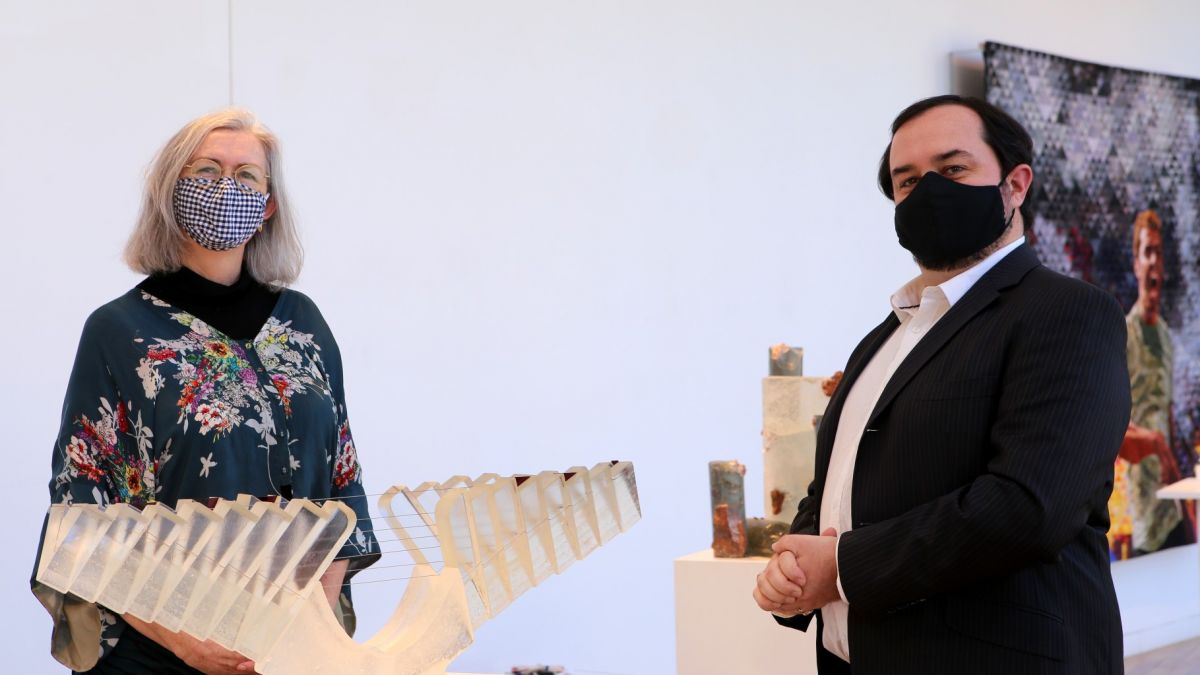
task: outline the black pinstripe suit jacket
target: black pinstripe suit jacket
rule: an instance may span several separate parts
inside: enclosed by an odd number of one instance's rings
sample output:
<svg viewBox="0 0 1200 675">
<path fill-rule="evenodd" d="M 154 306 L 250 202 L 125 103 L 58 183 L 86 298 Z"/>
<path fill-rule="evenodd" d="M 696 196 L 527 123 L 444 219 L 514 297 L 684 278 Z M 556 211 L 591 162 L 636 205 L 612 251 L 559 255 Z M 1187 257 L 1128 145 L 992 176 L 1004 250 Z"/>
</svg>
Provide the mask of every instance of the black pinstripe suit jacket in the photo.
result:
<svg viewBox="0 0 1200 675">
<path fill-rule="evenodd" d="M 1045 269 L 1027 245 L 1013 250 L 973 286 L 915 347 L 894 373 L 871 414 L 857 453 L 852 496 L 853 530 L 843 534 L 839 546 L 839 573 L 849 604 L 849 646 L 855 675 L 922 673 L 1018 674 L 1053 673 L 1105 674 L 1123 672 L 1122 628 L 1107 556 L 1108 500 L 1112 488 L 1113 466 L 1130 413 L 1123 312 L 1113 298 L 1097 288 Z M 816 534 L 821 497 L 841 410 L 847 394 L 871 358 L 900 323 L 891 314 L 854 349 L 818 434 L 815 478 L 793 524 L 792 532 Z M 780 623 L 806 630 L 806 616 Z"/>
</svg>

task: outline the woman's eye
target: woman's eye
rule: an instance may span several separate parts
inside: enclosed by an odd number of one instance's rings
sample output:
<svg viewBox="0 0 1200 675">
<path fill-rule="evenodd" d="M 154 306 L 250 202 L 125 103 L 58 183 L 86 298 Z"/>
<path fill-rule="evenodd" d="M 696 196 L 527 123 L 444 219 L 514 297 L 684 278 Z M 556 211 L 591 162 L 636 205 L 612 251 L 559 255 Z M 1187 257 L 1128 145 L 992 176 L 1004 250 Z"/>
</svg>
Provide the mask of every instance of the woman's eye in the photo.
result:
<svg viewBox="0 0 1200 675">
<path fill-rule="evenodd" d="M 196 173 L 206 175 L 212 175 L 217 173 L 217 170 L 213 167 L 204 166 L 206 167 L 200 167 L 196 169 Z"/>
<path fill-rule="evenodd" d="M 953 165 L 955 166 L 946 167 L 943 171 L 944 175 L 945 174 L 953 175 L 961 172 L 965 170 L 965 167 L 958 165 Z"/>
</svg>

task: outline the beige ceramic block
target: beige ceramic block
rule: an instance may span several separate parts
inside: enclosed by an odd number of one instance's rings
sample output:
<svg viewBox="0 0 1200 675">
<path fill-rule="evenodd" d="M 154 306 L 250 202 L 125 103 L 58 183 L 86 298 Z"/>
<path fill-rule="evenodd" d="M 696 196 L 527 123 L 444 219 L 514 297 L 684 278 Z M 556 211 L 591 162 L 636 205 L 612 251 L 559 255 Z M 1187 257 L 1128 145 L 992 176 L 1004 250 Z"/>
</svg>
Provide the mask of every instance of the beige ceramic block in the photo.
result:
<svg viewBox="0 0 1200 675">
<path fill-rule="evenodd" d="M 768 520 L 790 523 L 796 513 L 796 509 L 813 478 L 816 441 L 815 419 L 824 412 L 829 400 L 822 387 L 827 378 L 776 376 L 763 378 L 763 422 L 764 512 Z"/>
</svg>

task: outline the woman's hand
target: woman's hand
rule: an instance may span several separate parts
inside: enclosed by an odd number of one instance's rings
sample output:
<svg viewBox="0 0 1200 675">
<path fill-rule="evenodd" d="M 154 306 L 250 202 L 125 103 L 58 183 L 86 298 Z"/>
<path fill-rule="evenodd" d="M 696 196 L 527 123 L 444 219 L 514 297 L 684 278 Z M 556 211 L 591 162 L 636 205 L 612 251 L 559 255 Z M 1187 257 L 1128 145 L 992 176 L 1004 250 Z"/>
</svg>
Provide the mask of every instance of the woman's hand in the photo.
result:
<svg viewBox="0 0 1200 675">
<path fill-rule="evenodd" d="M 248 675 L 255 672 L 254 662 L 239 653 L 231 651 L 210 640 L 200 641 L 185 633 L 174 633 L 177 638 L 177 645 L 172 649 L 180 659 L 189 665 L 209 675 Z"/>
<path fill-rule="evenodd" d="M 123 618 L 133 628 L 166 648 L 190 666 L 208 675 L 248 675 L 255 672 L 254 662 L 239 653 L 229 650 L 210 640 L 202 641 L 186 633 L 169 631 L 159 625 L 147 623 L 126 613 Z"/>
<path fill-rule="evenodd" d="M 325 595 L 331 607 L 335 609 L 338 605 L 340 593 L 348 566 L 348 559 L 340 559 L 332 562 L 320 579 Z"/>
</svg>

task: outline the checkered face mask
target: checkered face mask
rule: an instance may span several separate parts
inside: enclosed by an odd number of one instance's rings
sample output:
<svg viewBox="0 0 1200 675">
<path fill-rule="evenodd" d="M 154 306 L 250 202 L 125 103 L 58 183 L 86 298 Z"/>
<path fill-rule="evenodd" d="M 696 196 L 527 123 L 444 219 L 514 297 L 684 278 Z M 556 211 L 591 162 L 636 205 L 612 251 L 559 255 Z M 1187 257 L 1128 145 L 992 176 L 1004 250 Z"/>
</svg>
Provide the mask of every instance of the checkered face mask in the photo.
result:
<svg viewBox="0 0 1200 675">
<path fill-rule="evenodd" d="M 215 251 L 229 250 L 247 242 L 262 226 L 268 196 L 243 185 L 228 177 L 223 177 L 218 180 L 199 178 L 181 178 L 175 184 L 173 209 L 176 220 L 195 241 L 205 248 Z"/>
</svg>

